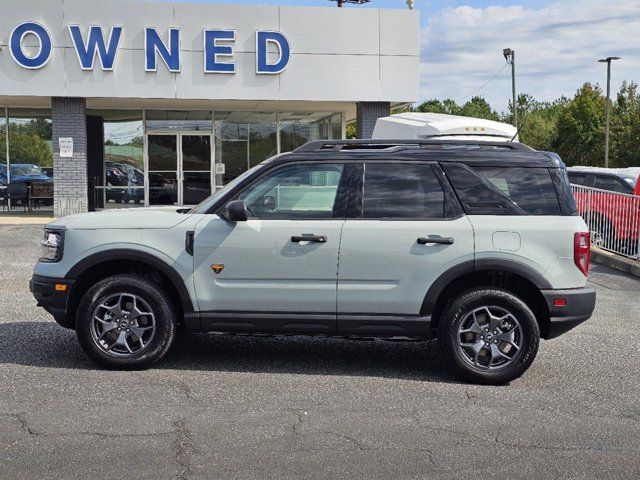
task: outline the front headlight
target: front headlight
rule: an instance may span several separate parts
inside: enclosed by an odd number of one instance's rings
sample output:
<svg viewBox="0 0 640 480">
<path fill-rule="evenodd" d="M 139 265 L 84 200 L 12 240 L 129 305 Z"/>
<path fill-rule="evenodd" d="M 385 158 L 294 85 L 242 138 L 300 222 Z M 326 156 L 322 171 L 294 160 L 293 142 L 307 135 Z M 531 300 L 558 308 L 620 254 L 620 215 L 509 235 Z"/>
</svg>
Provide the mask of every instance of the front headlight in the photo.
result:
<svg viewBox="0 0 640 480">
<path fill-rule="evenodd" d="M 44 237 L 41 243 L 42 254 L 39 260 L 41 262 L 57 262 L 61 260 L 63 254 L 64 236 L 64 230 L 56 230 L 44 229 Z"/>
</svg>

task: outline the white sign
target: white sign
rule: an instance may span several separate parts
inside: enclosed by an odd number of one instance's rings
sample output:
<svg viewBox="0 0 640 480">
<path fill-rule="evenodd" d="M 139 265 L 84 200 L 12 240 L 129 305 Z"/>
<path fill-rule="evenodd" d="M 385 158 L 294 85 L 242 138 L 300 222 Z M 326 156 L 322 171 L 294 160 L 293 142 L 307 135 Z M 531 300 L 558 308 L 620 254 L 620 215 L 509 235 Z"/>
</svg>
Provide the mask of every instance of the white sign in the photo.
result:
<svg viewBox="0 0 640 480">
<path fill-rule="evenodd" d="M 73 157 L 73 137 L 60 137 L 59 140 L 59 152 L 61 158 L 69 158 Z"/>
<path fill-rule="evenodd" d="M 215 163 L 215 174 L 222 175 L 226 174 L 225 173 L 225 164 L 221 163 Z"/>
</svg>

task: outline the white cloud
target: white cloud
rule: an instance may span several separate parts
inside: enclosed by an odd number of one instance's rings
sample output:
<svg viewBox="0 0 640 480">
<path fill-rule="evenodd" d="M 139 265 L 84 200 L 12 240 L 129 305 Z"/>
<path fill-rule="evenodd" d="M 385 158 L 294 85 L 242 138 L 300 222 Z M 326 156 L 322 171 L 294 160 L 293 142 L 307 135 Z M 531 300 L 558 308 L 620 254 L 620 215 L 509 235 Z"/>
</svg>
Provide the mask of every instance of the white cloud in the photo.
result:
<svg viewBox="0 0 640 480">
<path fill-rule="evenodd" d="M 606 80 L 606 67 L 595 62 L 600 58 L 612 55 L 624 57 L 613 66 L 612 89 L 615 93 L 623 79 L 640 81 L 640 5 L 638 0 L 566 0 L 536 9 L 522 5 L 509 7 L 495 6 L 480 8 L 465 6 L 440 10 L 431 17 L 422 32 L 421 85 L 421 98 L 450 98 L 459 99 L 475 91 L 504 65 L 503 48 L 510 47 L 516 51 L 517 91 L 529 93 L 540 99 L 553 99 L 563 95 L 571 96 L 585 81 L 598 82 L 604 87 Z M 506 67 L 492 82 L 479 92 L 499 109 L 506 110 L 510 92 L 510 71 Z"/>
</svg>

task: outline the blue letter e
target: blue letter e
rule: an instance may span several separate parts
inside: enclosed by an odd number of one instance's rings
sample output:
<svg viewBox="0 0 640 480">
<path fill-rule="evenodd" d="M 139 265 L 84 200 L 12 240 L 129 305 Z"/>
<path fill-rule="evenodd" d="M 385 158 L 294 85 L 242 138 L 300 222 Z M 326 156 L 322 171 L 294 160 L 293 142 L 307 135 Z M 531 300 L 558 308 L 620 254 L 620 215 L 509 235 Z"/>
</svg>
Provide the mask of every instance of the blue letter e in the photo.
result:
<svg viewBox="0 0 640 480">
<path fill-rule="evenodd" d="M 288 40 L 282 33 L 273 31 L 257 31 L 256 36 L 256 74 L 276 74 L 282 72 L 286 67 L 290 59 L 290 46 Z M 267 58 L 269 42 L 275 44 L 279 51 L 279 59 L 274 63 L 268 63 Z"/>
<path fill-rule="evenodd" d="M 232 45 L 220 45 L 219 42 L 225 42 L 229 43 L 235 41 L 235 31 L 231 30 L 204 30 L 203 36 L 204 48 L 204 73 L 235 73 L 235 63 L 229 62 L 219 62 L 219 57 L 233 57 L 233 49 Z"/>
</svg>

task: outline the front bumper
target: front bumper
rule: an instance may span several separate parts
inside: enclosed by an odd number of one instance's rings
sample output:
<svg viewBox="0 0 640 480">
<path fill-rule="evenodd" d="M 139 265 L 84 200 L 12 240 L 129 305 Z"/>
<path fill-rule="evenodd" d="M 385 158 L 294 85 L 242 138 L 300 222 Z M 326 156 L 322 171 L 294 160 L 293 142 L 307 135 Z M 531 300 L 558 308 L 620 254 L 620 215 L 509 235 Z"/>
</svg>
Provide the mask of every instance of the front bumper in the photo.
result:
<svg viewBox="0 0 640 480">
<path fill-rule="evenodd" d="M 596 293 L 592 287 L 587 286 L 582 288 L 559 290 L 542 290 L 548 306 L 550 315 L 550 319 L 548 331 L 542 333 L 543 338 L 549 339 L 554 338 L 570 330 L 591 317 L 595 307 Z M 563 299 L 567 302 L 565 306 L 558 306 L 554 305 L 554 300 Z"/>
<path fill-rule="evenodd" d="M 36 275 L 34 274 L 31 279 L 29 285 L 30 290 L 37 302 L 38 306 L 42 307 L 57 320 L 66 318 L 69 295 L 73 282 L 73 280 Z"/>
</svg>

